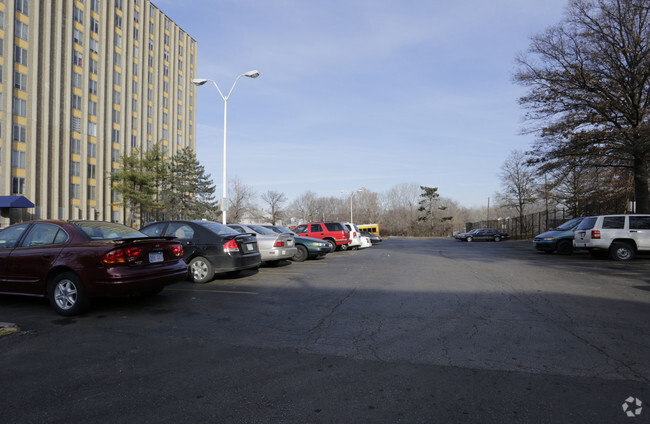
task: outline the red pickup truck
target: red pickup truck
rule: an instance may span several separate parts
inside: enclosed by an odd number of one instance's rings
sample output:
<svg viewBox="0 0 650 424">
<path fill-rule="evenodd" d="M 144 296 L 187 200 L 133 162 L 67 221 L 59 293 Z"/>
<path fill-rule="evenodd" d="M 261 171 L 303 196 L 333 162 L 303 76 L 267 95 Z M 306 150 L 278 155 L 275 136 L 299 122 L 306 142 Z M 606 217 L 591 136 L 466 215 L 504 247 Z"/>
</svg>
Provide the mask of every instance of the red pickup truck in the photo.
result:
<svg viewBox="0 0 650 424">
<path fill-rule="evenodd" d="M 338 248 L 341 250 L 347 250 L 349 243 L 349 232 L 344 224 L 337 222 L 323 222 L 319 223 L 299 224 L 294 230 L 295 233 L 302 236 L 318 238 L 329 242 L 333 251 Z"/>
</svg>

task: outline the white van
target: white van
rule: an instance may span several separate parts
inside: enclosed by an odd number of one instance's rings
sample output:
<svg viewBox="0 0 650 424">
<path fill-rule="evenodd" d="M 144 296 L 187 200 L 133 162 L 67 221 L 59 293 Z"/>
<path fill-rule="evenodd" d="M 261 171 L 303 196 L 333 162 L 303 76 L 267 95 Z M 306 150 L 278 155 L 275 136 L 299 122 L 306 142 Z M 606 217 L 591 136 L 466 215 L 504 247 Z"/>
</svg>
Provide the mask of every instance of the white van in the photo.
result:
<svg viewBox="0 0 650 424">
<path fill-rule="evenodd" d="M 586 248 L 596 257 L 599 253 L 608 252 L 612 259 L 621 261 L 633 259 L 637 251 L 650 251 L 650 215 L 637 214 L 629 215 L 603 215 L 584 218 L 575 230 L 573 246 L 577 248 Z"/>
</svg>

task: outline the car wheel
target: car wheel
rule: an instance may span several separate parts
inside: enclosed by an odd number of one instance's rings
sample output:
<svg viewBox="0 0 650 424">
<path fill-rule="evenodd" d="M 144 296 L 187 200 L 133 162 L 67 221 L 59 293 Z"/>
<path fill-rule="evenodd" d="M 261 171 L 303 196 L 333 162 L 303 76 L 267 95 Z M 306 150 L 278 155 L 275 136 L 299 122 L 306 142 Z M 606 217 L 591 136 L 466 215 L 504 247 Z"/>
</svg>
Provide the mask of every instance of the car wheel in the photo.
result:
<svg viewBox="0 0 650 424">
<path fill-rule="evenodd" d="M 67 272 L 56 276 L 48 283 L 48 295 L 50 303 L 54 310 L 59 314 L 65 316 L 71 316 L 79 314 L 85 310 L 89 302 L 80 279 L 75 273 Z"/>
<path fill-rule="evenodd" d="M 501 237 L 499 236 L 495 236 L 494 239 L 495 242 L 499 242 L 501 241 Z"/>
<path fill-rule="evenodd" d="M 573 246 L 571 241 L 567 240 L 562 240 L 564 241 L 560 241 L 557 245 L 557 250 L 558 254 L 563 255 L 569 255 L 573 253 Z"/>
<path fill-rule="evenodd" d="M 292 257 L 292 260 L 296 262 L 302 262 L 306 260 L 308 256 L 308 251 L 306 247 L 302 245 L 297 245 L 297 250 L 296 254 Z"/>
<path fill-rule="evenodd" d="M 619 261 L 624 261 L 631 260 L 635 255 L 635 248 L 630 243 L 621 242 L 617 243 L 612 243 L 609 252 L 612 259 Z"/>
<path fill-rule="evenodd" d="M 349 246 L 348 244 L 344 244 L 340 246 L 341 251 L 344 251 L 348 250 Z"/>
<path fill-rule="evenodd" d="M 473 240 L 474 239 L 470 236 L 469 235 L 466 239 L 467 242 L 472 242 Z"/>
<path fill-rule="evenodd" d="M 335 241 L 331 239 L 327 239 L 326 241 L 330 244 L 331 249 L 330 252 L 333 252 L 337 250 L 337 246 Z"/>
<path fill-rule="evenodd" d="M 215 273 L 212 264 L 205 258 L 200 256 L 191 260 L 189 264 L 190 274 L 192 281 L 196 283 L 206 283 L 213 278 Z"/>
</svg>

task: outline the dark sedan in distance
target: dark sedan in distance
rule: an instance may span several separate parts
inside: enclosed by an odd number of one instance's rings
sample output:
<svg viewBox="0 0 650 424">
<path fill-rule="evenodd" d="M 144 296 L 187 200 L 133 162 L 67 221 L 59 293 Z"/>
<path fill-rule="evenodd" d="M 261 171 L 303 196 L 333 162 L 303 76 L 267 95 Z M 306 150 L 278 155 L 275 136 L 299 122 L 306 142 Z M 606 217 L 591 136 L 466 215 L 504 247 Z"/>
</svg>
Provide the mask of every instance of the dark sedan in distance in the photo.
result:
<svg viewBox="0 0 650 424">
<path fill-rule="evenodd" d="M 138 292 L 145 294 L 159 293 L 166 285 L 181 281 L 187 277 L 187 266 L 182 260 L 183 248 L 180 243 L 170 238 L 153 238 L 124 225 L 100 221 L 66 221 L 44 220 L 15 224 L 0 231 L 0 293 L 47 297 L 54 310 L 61 315 L 68 316 L 76 315 L 86 310 L 92 297 Z"/>
<path fill-rule="evenodd" d="M 309 258 L 310 259 L 317 258 L 325 255 L 330 252 L 331 248 L 330 243 L 326 242 L 321 239 L 314 238 L 312 237 L 300 236 L 288 228 L 275 225 L 263 225 L 263 227 L 267 228 L 279 234 L 286 233 L 292 234 L 294 237 L 297 250 L 296 254 L 290 260 L 297 262 L 302 262 Z"/>
<path fill-rule="evenodd" d="M 372 245 L 373 244 L 377 244 L 383 241 L 383 239 L 378 234 L 374 234 L 370 232 L 361 230 L 360 233 L 361 235 L 369 238 Z"/>
<path fill-rule="evenodd" d="M 183 259 L 188 265 L 190 278 L 197 283 L 206 283 L 212 280 L 216 274 L 225 273 L 236 274 L 242 270 L 260 267 L 261 259 L 256 237 L 249 234 L 241 234 L 234 230 L 217 222 L 197 220 L 186 221 L 178 220 L 151 222 L 140 230 L 144 233 L 151 236 L 171 236 L 181 242 L 184 250 Z"/>
<path fill-rule="evenodd" d="M 460 241 L 465 241 L 469 242 L 476 241 L 493 241 L 498 242 L 508 238 L 509 234 L 508 233 L 499 231 L 495 229 L 484 228 L 482 229 L 476 229 L 466 233 L 462 233 L 456 234 L 455 238 Z"/>
</svg>

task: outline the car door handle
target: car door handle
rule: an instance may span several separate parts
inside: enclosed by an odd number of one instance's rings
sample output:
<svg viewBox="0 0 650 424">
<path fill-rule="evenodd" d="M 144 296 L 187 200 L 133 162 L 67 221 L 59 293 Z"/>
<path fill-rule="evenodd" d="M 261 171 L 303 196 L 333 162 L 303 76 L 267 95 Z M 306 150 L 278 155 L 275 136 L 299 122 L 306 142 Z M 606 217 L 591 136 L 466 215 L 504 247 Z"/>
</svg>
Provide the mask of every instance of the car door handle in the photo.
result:
<svg viewBox="0 0 650 424">
<path fill-rule="evenodd" d="M 631 230 L 628 232 L 639 232 L 636 230 Z"/>
</svg>

